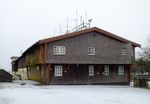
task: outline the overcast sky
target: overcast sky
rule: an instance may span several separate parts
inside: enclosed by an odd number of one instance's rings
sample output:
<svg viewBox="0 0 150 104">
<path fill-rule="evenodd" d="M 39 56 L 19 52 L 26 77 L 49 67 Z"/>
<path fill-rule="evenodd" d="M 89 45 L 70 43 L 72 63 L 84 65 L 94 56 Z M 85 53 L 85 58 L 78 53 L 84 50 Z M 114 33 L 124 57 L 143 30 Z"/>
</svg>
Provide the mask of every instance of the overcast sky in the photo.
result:
<svg viewBox="0 0 150 104">
<path fill-rule="evenodd" d="M 0 49 L 0 68 L 3 68 L 7 70 L 11 70 L 11 65 L 10 56 L 21 56 L 21 50 L 24 51 L 30 46 L 37 41 L 41 39 L 50 37 L 61 34 L 66 30 L 67 21 L 67 17 L 70 19 L 68 24 L 70 28 L 75 26 L 75 18 L 77 17 L 76 12 L 78 9 L 78 24 L 81 16 L 85 19 L 85 15 L 87 11 L 87 18 L 92 18 L 93 20 L 91 24 L 93 26 L 95 26 L 116 34 L 120 36 L 141 44 L 144 45 L 146 40 L 150 35 L 150 0 L 73 0 L 17 0 L 0 0 Z M 60 24 L 61 26 L 61 32 L 60 29 Z"/>
</svg>

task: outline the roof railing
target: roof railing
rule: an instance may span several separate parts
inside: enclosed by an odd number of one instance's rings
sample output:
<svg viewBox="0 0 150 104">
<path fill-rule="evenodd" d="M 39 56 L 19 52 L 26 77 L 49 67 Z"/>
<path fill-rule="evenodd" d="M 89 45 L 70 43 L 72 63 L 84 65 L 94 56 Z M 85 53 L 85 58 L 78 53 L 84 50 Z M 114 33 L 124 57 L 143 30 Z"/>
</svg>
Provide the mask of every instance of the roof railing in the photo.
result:
<svg viewBox="0 0 150 104">
<path fill-rule="evenodd" d="M 75 27 L 69 31 L 66 32 L 68 33 L 80 31 L 85 29 L 89 29 L 90 28 L 90 24 L 92 21 L 92 19 L 90 19 L 89 18 L 88 23 L 86 23 L 83 21 L 84 22 L 79 25 Z"/>
</svg>

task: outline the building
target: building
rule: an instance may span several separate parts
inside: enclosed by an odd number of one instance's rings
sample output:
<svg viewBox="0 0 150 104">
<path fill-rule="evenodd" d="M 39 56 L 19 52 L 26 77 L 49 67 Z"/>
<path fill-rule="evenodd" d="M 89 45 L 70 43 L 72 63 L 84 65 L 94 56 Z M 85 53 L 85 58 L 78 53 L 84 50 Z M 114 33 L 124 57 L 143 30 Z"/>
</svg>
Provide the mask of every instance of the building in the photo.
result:
<svg viewBox="0 0 150 104">
<path fill-rule="evenodd" d="M 18 67 L 16 71 L 12 70 L 11 74 L 13 75 L 13 79 L 16 80 L 24 80 L 28 79 L 27 74 L 27 69 L 25 66 L 24 68 L 20 67 L 19 69 Z M 9 59 L 11 59 L 12 69 L 14 69 L 18 66 L 15 66 L 15 61 L 20 57 L 16 56 L 13 56 Z"/>
<path fill-rule="evenodd" d="M 130 80 L 130 71 L 132 63 L 135 58 L 135 47 L 140 47 L 140 44 L 138 44 L 101 29 L 96 27 L 86 29 L 79 31 L 58 36 L 41 40 L 37 42 L 30 47 L 16 60 L 14 65 L 17 66 L 13 69 L 14 71 L 20 68 L 27 68 L 28 78 L 32 80 L 36 80 L 44 84 L 129 84 Z"/>
<path fill-rule="evenodd" d="M 0 69 L 0 82 L 12 82 L 12 75 L 3 69 Z"/>
</svg>

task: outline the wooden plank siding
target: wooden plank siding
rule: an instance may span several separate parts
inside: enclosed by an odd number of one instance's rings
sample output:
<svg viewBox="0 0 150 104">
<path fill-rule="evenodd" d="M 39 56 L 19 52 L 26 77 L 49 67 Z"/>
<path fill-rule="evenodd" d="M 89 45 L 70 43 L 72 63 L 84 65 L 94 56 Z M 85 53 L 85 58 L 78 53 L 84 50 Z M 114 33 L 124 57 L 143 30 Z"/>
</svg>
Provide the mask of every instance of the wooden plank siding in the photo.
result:
<svg viewBox="0 0 150 104">
<path fill-rule="evenodd" d="M 44 45 L 40 45 L 38 46 L 33 47 L 35 48 L 31 48 L 33 49 L 29 51 L 23 56 L 25 57 L 21 57 L 18 61 L 17 59 L 18 63 L 18 68 L 20 68 L 28 66 L 34 66 L 39 64 L 43 64 L 45 61 L 45 46 Z"/>
<path fill-rule="evenodd" d="M 50 69 L 49 71 L 50 67 L 50 64 L 40 64 L 42 65 L 30 66 L 28 68 L 28 75 L 29 73 L 28 78 L 31 80 L 35 80 L 42 83 L 43 84 L 48 84 L 50 80 Z M 38 69 L 37 71 L 37 67 L 39 67 Z"/>
<path fill-rule="evenodd" d="M 94 67 L 94 76 L 89 76 L 88 67 L 88 66 L 92 64 L 53 64 L 51 65 L 50 74 L 50 79 L 49 84 L 129 84 L 130 80 L 128 76 L 129 74 L 130 76 L 130 65 L 124 65 L 125 70 L 125 74 L 123 75 L 118 75 L 118 65 L 109 65 L 110 69 L 110 73 L 108 76 L 103 74 L 104 70 L 104 65 L 97 64 L 93 65 Z M 54 76 L 54 66 L 56 65 L 63 66 L 63 76 Z"/>
<path fill-rule="evenodd" d="M 123 75 L 118 75 L 118 65 L 109 65 L 109 69 L 110 71 L 108 76 L 103 74 L 104 70 L 104 64 L 48 64 L 44 65 L 40 65 L 40 70 L 38 72 L 34 66 L 29 72 L 30 74 L 29 79 L 35 80 L 41 82 L 43 84 L 129 84 L 130 80 L 130 65 L 122 65 L 124 66 L 125 74 Z M 55 66 L 62 66 L 63 68 L 63 75 L 58 77 L 59 76 L 55 76 L 54 69 Z M 89 65 L 93 65 L 94 67 L 94 76 L 89 76 L 89 71 L 88 69 Z"/>
<path fill-rule="evenodd" d="M 33 80 L 37 80 L 35 81 L 43 82 L 44 80 L 44 84 L 46 82 L 45 79 L 46 81 L 45 77 L 46 73 L 44 71 L 45 67 L 44 62 L 45 64 L 45 45 L 38 45 L 40 46 L 35 46 L 29 51 L 23 56 L 25 57 L 21 57 L 18 61 L 18 68 L 26 67 L 27 69 L 28 79 Z M 39 68 L 39 70 L 37 70 L 37 65 Z"/>
</svg>

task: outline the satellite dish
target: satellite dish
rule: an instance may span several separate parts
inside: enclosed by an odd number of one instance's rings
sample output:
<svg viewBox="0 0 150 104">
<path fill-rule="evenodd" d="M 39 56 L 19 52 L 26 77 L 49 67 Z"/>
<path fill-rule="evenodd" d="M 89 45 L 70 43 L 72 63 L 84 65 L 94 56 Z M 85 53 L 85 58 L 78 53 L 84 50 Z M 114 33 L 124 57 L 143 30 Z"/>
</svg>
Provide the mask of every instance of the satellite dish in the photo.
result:
<svg viewBox="0 0 150 104">
<path fill-rule="evenodd" d="M 88 19 L 88 22 L 92 22 L 92 19 Z"/>
</svg>

